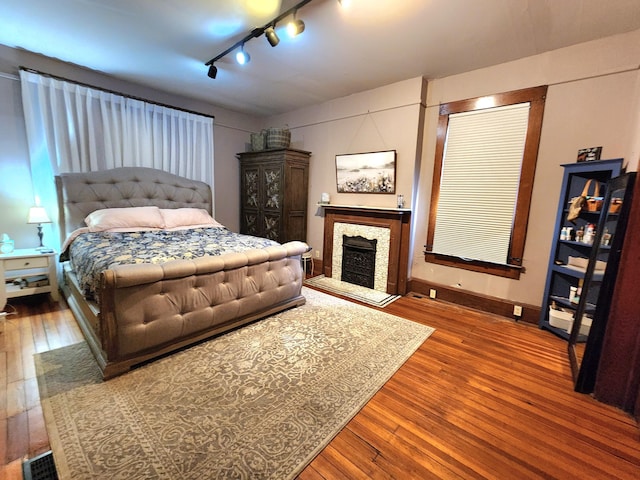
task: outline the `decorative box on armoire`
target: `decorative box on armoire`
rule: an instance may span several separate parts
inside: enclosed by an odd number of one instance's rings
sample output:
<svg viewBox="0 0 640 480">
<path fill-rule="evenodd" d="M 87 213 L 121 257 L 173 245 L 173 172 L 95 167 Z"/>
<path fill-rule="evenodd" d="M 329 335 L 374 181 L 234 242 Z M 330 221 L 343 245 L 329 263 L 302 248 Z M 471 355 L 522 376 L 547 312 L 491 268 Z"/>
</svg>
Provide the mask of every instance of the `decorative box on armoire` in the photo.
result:
<svg viewBox="0 0 640 480">
<path fill-rule="evenodd" d="M 311 152 L 288 148 L 238 153 L 237 156 L 240 162 L 241 190 L 241 210 L 240 233 L 268 238 L 283 243 L 294 240 L 306 241 L 309 161 Z"/>
</svg>

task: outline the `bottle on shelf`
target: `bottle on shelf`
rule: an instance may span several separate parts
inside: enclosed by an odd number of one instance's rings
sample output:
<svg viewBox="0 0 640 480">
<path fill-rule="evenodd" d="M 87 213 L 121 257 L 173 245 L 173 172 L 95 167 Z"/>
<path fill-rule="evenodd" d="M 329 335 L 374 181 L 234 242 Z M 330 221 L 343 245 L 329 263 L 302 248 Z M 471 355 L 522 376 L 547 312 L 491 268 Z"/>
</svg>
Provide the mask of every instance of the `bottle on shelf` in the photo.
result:
<svg viewBox="0 0 640 480">
<path fill-rule="evenodd" d="M 588 224 L 588 225 L 583 237 L 583 242 L 588 244 L 592 244 L 595 236 L 596 231 L 595 230 L 595 224 L 592 223 Z"/>
<path fill-rule="evenodd" d="M 579 302 L 579 298 L 577 295 L 577 287 L 575 286 L 571 286 L 570 288 L 569 301 L 576 304 Z"/>
</svg>

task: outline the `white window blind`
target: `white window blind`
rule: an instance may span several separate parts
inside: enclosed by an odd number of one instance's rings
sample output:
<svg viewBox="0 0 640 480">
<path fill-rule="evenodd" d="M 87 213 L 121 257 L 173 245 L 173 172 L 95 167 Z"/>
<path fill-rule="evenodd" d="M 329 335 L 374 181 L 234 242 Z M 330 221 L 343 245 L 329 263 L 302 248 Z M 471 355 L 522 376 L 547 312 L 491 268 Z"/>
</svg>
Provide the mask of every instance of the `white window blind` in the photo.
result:
<svg viewBox="0 0 640 480">
<path fill-rule="evenodd" d="M 449 115 L 449 120 L 442 167 L 433 246 L 434 253 L 500 264 L 508 264 L 508 255 L 519 184 L 522 161 L 527 131 L 530 103 L 519 104 Z"/>
</svg>

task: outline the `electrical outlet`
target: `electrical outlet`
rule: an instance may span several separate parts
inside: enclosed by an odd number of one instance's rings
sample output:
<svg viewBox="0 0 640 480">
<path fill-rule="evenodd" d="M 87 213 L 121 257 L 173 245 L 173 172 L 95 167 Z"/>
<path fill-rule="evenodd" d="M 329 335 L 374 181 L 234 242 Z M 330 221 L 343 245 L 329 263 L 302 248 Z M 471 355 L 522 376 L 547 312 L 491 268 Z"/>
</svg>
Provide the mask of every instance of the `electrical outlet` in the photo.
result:
<svg viewBox="0 0 640 480">
<path fill-rule="evenodd" d="M 517 317 L 521 317 L 522 315 L 522 306 L 518 305 L 514 305 L 513 311 L 513 315 Z"/>
<path fill-rule="evenodd" d="M 432 299 L 435 299 L 437 294 L 436 289 L 430 289 L 429 293 L 429 297 Z"/>
<path fill-rule="evenodd" d="M 319 259 L 320 257 L 320 252 L 319 250 L 315 250 L 315 257 Z"/>
</svg>

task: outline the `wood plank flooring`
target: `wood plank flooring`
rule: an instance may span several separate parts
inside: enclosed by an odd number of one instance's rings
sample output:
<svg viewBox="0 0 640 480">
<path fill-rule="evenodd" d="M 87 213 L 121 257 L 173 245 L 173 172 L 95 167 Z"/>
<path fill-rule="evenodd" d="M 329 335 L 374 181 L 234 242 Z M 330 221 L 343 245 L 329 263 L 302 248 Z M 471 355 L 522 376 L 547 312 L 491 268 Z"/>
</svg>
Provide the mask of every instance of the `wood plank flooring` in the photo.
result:
<svg viewBox="0 0 640 480">
<path fill-rule="evenodd" d="M 436 331 L 359 413 L 309 465 L 299 476 L 300 480 L 367 479 L 538 479 L 570 479 L 575 478 L 640 479 L 640 431 L 634 419 L 621 411 L 573 391 L 565 342 L 546 331 L 491 315 L 437 301 L 406 296 L 386 307 L 384 311 L 435 327 Z M 48 450 L 49 446 L 39 401 L 32 354 L 81 341 L 82 336 L 71 313 L 61 301 L 58 305 L 43 297 L 13 302 L 18 311 L 0 322 L 0 478 L 9 480 L 22 479 L 21 461 Z"/>
</svg>

